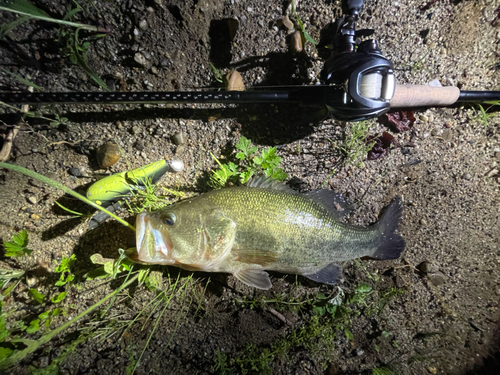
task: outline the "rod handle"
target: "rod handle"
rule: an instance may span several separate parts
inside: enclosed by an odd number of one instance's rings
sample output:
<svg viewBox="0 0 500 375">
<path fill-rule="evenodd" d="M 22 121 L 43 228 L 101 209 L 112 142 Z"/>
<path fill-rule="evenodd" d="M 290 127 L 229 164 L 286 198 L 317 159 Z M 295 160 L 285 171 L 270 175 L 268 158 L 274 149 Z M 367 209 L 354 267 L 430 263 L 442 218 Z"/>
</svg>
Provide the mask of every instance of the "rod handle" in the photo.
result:
<svg viewBox="0 0 500 375">
<path fill-rule="evenodd" d="M 435 87 L 427 85 L 401 85 L 397 84 L 396 86 L 394 95 L 390 103 L 391 108 L 425 107 L 430 106 L 446 106 L 454 104 L 458 99 L 461 91 L 456 87 L 452 86 L 444 87 Z"/>
</svg>

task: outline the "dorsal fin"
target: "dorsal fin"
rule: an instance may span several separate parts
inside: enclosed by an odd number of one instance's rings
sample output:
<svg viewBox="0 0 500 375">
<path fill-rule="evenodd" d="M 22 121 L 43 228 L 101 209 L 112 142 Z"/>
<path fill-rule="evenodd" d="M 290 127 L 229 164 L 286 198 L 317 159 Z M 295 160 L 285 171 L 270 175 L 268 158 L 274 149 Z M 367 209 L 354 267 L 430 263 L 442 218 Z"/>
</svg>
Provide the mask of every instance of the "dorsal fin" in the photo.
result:
<svg viewBox="0 0 500 375">
<path fill-rule="evenodd" d="M 331 190 L 323 189 L 321 190 L 314 190 L 304 194 L 306 196 L 327 209 L 333 216 L 337 218 L 341 218 L 345 216 L 352 211 L 352 206 L 344 196 Z"/>
<path fill-rule="evenodd" d="M 289 193 L 298 194 L 297 192 L 292 189 L 287 185 L 279 181 L 272 178 L 273 177 L 268 177 L 264 174 L 260 174 L 251 178 L 247 183 L 247 187 L 259 188 L 272 189 L 281 191 Z"/>
</svg>

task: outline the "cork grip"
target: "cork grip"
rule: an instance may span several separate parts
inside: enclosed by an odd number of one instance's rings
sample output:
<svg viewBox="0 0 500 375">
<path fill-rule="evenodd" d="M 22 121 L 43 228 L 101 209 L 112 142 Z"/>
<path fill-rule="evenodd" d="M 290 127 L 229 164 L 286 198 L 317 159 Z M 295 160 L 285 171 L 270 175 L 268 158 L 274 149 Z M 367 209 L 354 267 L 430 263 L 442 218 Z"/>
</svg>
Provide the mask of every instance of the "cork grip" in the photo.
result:
<svg viewBox="0 0 500 375">
<path fill-rule="evenodd" d="M 425 85 L 396 85 L 394 97 L 392 99 L 390 103 L 390 108 L 426 107 L 424 106 L 445 106 L 453 104 L 458 100 L 461 91 L 456 87 L 452 86 L 446 87 L 436 87 Z"/>
</svg>

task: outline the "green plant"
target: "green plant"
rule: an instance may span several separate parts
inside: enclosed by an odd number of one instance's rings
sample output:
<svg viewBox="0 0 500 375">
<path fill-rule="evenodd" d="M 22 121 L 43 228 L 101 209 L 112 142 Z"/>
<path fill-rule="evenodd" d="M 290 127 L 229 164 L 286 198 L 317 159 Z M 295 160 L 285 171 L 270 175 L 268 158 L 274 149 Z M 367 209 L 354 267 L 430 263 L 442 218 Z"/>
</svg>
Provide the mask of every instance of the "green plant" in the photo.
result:
<svg viewBox="0 0 500 375">
<path fill-rule="evenodd" d="M 303 23 L 298 14 L 296 11 L 296 7 L 295 0 L 292 0 L 291 2 L 292 10 L 292 14 L 296 16 L 296 19 L 299 26 L 301 30 L 302 35 L 306 38 L 305 39 L 314 44 L 317 45 L 318 43 L 306 32 L 304 23 Z"/>
<path fill-rule="evenodd" d="M 14 73 L 11 72 L 3 68 L 0 68 L 0 70 L 16 79 L 17 80 L 22 84 L 32 87 L 35 89 L 42 90 L 42 88 L 27 79 L 24 78 L 18 74 Z M 2 32 L 0 30 L 0 36 Z"/>
<path fill-rule="evenodd" d="M 95 32 L 106 32 L 105 28 L 68 21 L 65 19 L 61 20 L 50 17 L 47 13 L 25 0 L 16 0 L 11 2 L 1 1 L 0 4 L 0 10 L 12 12 L 24 16 L 10 24 L 5 30 L 7 32 L 11 30 L 23 22 L 32 19 L 36 19 L 44 21 L 82 29 Z M 74 10 L 69 13 L 73 15 L 76 13 Z"/>
<path fill-rule="evenodd" d="M 376 283 L 379 281 L 380 277 L 378 274 L 378 270 L 375 270 L 373 273 L 369 272 L 366 266 L 365 262 L 364 262 L 359 259 L 354 259 L 353 262 L 355 266 L 361 268 L 365 273 L 367 277 L 375 283 Z"/>
<path fill-rule="evenodd" d="M 386 367 L 378 367 L 380 368 L 376 368 L 372 369 L 372 375 L 394 375 L 394 372 L 389 369 Z"/>
<path fill-rule="evenodd" d="M 371 150 L 375 143 L 375 140 L 368 143 L 366 141 L 370 126 L 370 123 L 366 121 L 359 121 L 361 122 L 350 123 L 349 133 L 345 137 L 343 143 L 340 147 L 343 154 L 345 165 L 351 165 L 362 168 L 364 165 L 363 160 L 369 151 Z"/>
<path fill-rule="evenodd" d="M 223 77 L 219 70 L 210 62 L 209 63 L 212 68 L 214 73 L 214 77 L 216 81 L 222 84 L 223 82 Z"/>
<path fill-rule="evenodd" d="M 477 108 L 476 110 L 475 108 L 476 119 L 480 121 L 483 125 L 485 134 L 489 126 L 489 120 L 496 115 L 496 112 L 490 113 L 487 112 L 493 108 L 493 107 L 497 107 L 500 106 L 500 101 L 492 101 L 490 102 L 485 103 L 490 105 L 485 109 L 485 107 L 484 106 L 480 104 L 476 104 Z"/>
<path fill-rule="evenodd" d="M 60 31 L 59 40 L 63 46 L 63 55 L 69 57 L 72 63 L 79 64 L 94 81 L 105 90 L 109 91 L 109 89 L 104 81 L 94 73 L 87 63 L 87 52 L 90 45 L 89 41 L 104 37 L 108 31 L 104 28 L 68 21 L 83 9 L 78 5 L 67 13 L 62 20 L 51 17 L 45 12 L 27 1 L 23 0 L 16 0 L 11 3 L 1 2 L 0 10 L 12 12 L 22 16 L 15 21 L 3 26 L 0 30 L 0 36 L 5 35 L 18 25 L 31 19 L 36 19 L 59 24 L 63 26 L 67 26 L 74 29 L 66 29 L 62 28 Z M 79 39 L 79 30 L 84 30 L 99 33 L 90 36 L 83 41 Z M 19 77 L 18 79 L 22 79 L 22 83 L 32 86 L 40 90 L 40 88 Z"/>
<path fill-rule="evenodd" d="M 230 358 L 226 355 L 216 352 L 214 370 L 224 369 L 225 373 L 233 373 L 237 370 L 244 374 L 251 372 L 266 373 L 272 373 L 271 363 L 277 358 L 286 360 L 289 352 L 298 347 L 302 347 L 312 353 L 317 353 L 317 360 L 326 362 L 338 338 L 338 332 L 344 333 L 346 340 L 353 340 L 354 336 L 351 331 L 353 318 L 360 314 L 360 309 L 368 306 L 368 298 L 374 294 L 372 288 L 366 284 L 360 283 L 352 293 L 346 294 L 339 286 L 328 297 L 322 293 L 306 294 L 299 299 L 292 298 L 290 294 L 280 296 L 276 295 L 274 299 L 267 299 L 264 295 L 257 300 L 250 300 L 244 297 L 243 300 L 235 300 L 236 303 L 253 308 L 259 308 L 266 309 L 268 304 L 275 304 L 276 310 L 281 303 L 281 309 L 286 308 L 292 310 L 299 305 L 302 316 L 307 316 L 304 323 L 301 327 L 278 339 L 268 347 L 258 347 L 251 344 L 235 357 Z"/>
<path fill-rule="evenodd" d="M 0 369 L 8 368 L 24 358 L 29 354 L 40 348 L 40 346 L 50 341 L 55 336 L 68 328 L 85 316 L 89 314 L 107 301 L 115 296 L 138 279 L 138 273 L 135 276 L 127 277 L 123 284 L 116 290 L 103 298 L 99 301 L 69 321 L 54 329 L 45 333 L 39 338 L 35 340 L 16 336 L 10 337 L 11 332 L 6 329 L 4 324 L 6 315 L 2 312 L 0 316 L 0 337 L 4 340 L 9 339 L 8 342 L 16 348 L 14 349 L 4 346 L 0 346 Z M 30 326 L 35 332 L 39 327 L 39 321 L 32 324 L 30 322 Z M 39 314 L 38 319 L 48 319 L 49 315 L 45 313 Z M 59 314 L 61 310 L 55 309 L 51 312 L 53 316 Z M 23 330 L 28 328 L 20 326 Z"/>
<path fill-rule="evenodd" d="M 3 241 L 5 249 L 5 256 L 10 257 L 17 257 L 25 255 L 30 255 L 34 251 L 27 247 L 29 243 L 28 235 L 26 230 L 24 229 L 12 237 L 12 241 Z"/>
<path fill-rule="evenodd" d="M 282 160 L 276 153 L 278 151 L 274 146 L 267 149 L 263 149 L 260 154 L 257 154 L 258 148 L 252 145 L 250 140 L 242 136 L 235 146 L 239 151 L 236 155 L 236 159 L 239 160 L 238 164 L 231 162 L 223 164 L 216 158 L 212 155 L 218 164 L 220 168 L 212 173 L 210 185 L 215 188 L 221 188 L 230 182 L 233 183 L 238 182 L 245 183 L 254 175 L 260 172 L 264 172 L 266 176 L 270 177 L 279 181 L 285 180 L 288 176 L 279 166 Z"/>
</svg>

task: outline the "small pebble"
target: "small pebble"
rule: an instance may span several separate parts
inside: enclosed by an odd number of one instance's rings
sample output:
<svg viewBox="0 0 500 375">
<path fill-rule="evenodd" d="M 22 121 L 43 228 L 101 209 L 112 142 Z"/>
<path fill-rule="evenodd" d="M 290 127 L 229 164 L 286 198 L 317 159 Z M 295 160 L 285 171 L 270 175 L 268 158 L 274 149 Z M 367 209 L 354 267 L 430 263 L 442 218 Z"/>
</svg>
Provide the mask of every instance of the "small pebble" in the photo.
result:
<svg viewBox="0 0 500 375">
<path fill-rule="evenodd" d="M 302 52 L 303 48 L 301 32 L 299 31 L 295 31 L 292 35 L 290 39 L 290 51 L 293 53 L 297 53 Z"/>
<path fill-rule="evenodd" d="M 107 142 L 99 147 L 96 153 L 97 161 L 101 168 L 108 168 L 115 164 L 120 158 L 120 153 L 119 146 L 112 142 Z"/>
<path fill-rule="evenodd" d="M 29 217 L 35 221 L 36 221 L 40 220 L 40 216 L 36 214 L 33 214 Z"/>
<path fill-rule="evenodd" d="M 139 151 L 143 151 L 145 149 L 145 145 L 143 140 L 140 139 L 139 141 L 138 139 L 134 145 L 135 148 Z"/>
<path fill-rule="evenodd" d="M 464 179 L 469 181 L 470 180 L 472 179 L 472 175 L 469 173 L 467 173 L 463 175 L 463 177 Z"/>
<path fill-rule="evenodd" d="M 453 134 L 452 130 L 450 129 L 444 129 L 441 136 L 445 142 L 447 142 L 451 141 Z"/>
<path fill-rule="evenodd" d="M 408 147 L 403 147 L 401 150 L 402 154 L 405 155 L 410 154 L 410 148 Z"/>
<path fill-rule="evenodd" d="M 148 25 L 146 20 L 144 19 L 140 21 L 139 24 L 139 28 L 143 29 L 144 30 L 146 29 Z"/>
<path fill-rule="evenodd" d="M 422 219 L 421 218 L 420 223 L 422 226 L 426 226 L 427 224 L 426 220 L 424 219 Z"/>
<path fill-rule="evenodd" d="M 285 27 L 290 31 L 294 30 L 294 26 L 287 15 L 286 15 L 282 18 L 282 22 Z"/>
<path fill-rule="evenodd" d="M 421 121 L 426 123 L 426 121 L 427 123 L 429 119 L 428 116 L 427 116 L 423 114 L 419 116 L 419 118 Z"/>
<path fill-rule="evenodd" d="M 174 144 L 178 146 L 184 144 L 184 137 L 182 132 L 177 132 L 172 136 L 172 140 Z"/>
<path fill-rule="evenodd" d="M 179 156 L 183 154 L 186 148 L 185 145 L 180 145 L 176 147 L 175 154 L 177 156 Z"/>
<path fill-rule="evenodd" d="M 172 172 L 179 172 L 183 170 L 184 168 L 184 163 L 180 160 L 170 160 L 169 162 L 168 160 L 168 165 L 169 165 Z"/>
<path fill-rule="evenodd" d="M 31 204 L 35 205 L 37 202 L 36 198 L 33 196 L 32 196 L 27 199 Z"/>
<path fill-rule="evenodd" d="M 134 61 L 143 66 L 145 66 L 147 63 L 147 61 L 143 54 L 139 52 L 136 52 L 134 56 Z"/>
<path fill-rule="evenodd" d="M 446 278 L 443 273 L 439 272 L 430 272 L 426 274 L 426 275 L 430 281 L 433 285 L 438 286 L 443 284 L 446 282 Z"/>
<path fill-rule="evenodd" d="M 69 172 L 72 176 L 77 177 L 82 177 L 83 175 L 79 168 L 73 167 L 69 169 Z"/>
<path fill-rule="evenodd" d="M 226 90 L 229 91 L 244 91 L 245 87 L 241 75 L 238 71 L 234 70 L 230 71 L 225 77 L 225 82 Z"/>
<path fill-rule="evenodd" d="M 427 273 L 434 273 L 439 271 L 439 266 L 436 264 L 432 262 L 428 261 L 425 261 L 421 263 L 416 267 L 422 272 Z"/>
</svg>

